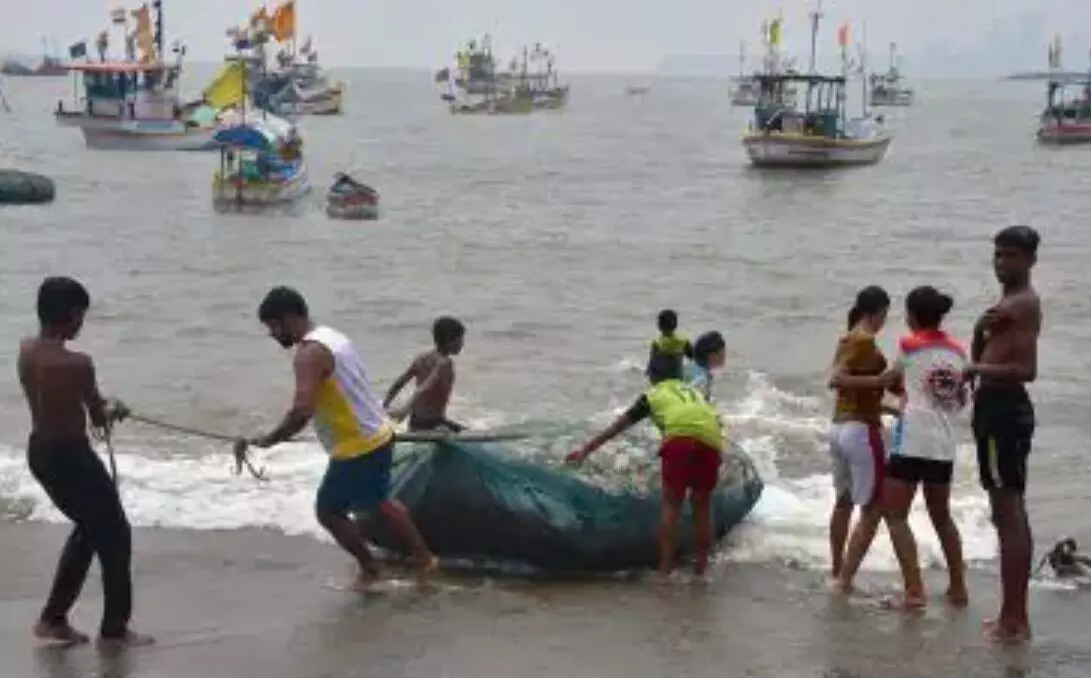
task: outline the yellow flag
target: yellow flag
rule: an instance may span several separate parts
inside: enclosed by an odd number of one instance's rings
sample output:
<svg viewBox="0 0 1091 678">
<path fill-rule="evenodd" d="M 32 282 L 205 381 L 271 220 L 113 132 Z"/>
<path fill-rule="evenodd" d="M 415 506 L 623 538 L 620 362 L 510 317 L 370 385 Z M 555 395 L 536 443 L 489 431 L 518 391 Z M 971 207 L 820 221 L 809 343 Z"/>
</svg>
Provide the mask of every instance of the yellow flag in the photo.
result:
<svg viewBox="0 0 1091 678">
<path fill-rule="evenodd" d="M 270 21 L 272 33 L 277 41 L 283 42 L 289 40 L 294 39 L 296 29 L 295 24 L 294 1 L 290 0 L 277 8 L 272 16 Z"/>
<path fill-rule="evenodd" d="M 770 45 L 775 47 L 780 45 L 781 33 L 782 19 L 778 17 L 774 19 L 769 23 L 768 34 L 768 40 Z"/>
<path fill-rule="evenodd" d="M 238 61 L 234 61 L 225 65 L 204 91 L 204 98 L 207 104 L 215 109 L 220 110 L 228 106 L 241 103 L 243 98 L 245 70 L 244 65 Z"/>
</svg>

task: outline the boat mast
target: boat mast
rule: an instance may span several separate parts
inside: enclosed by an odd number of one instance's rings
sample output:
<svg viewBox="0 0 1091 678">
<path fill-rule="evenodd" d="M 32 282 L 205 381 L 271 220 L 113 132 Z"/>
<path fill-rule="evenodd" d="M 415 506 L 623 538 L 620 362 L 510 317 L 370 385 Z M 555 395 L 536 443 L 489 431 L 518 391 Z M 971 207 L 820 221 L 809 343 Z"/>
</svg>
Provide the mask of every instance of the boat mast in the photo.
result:
<svg viewBox="0 0 1091 678">
<path fill-rule="evenodd" d="M 823 17 L 822 12 L 822 0 L 818 0 L 816 10 L 810 14 L 812 22 L 810 56 L 810 71 L 812 75 L 816 73 L 816 62 L 817 36 L 819 28 L 820 19 Z"/>
<path fill-rule="evenodd" d="M 869 105 L 868 96 L 868 81 L 866 64 L 867 58 L 867 21 L 865 20 L 862 26 L 862 31 L 860 53 L 860 63 L 859 68 L 861 79 L 862 103 L 862 108 L 863 116 L 867 118 Z"/>
<path fill-rule="evenodd" d="M 155 41 L 157 55 L 159 60 L 163 62 L 164 54 L 163 48 L 164 44 L 163 17 L 162 0 L 154 0 L 152 6 L 156 11 L 155 28 L 154 43 Z"/>
<path fill-rule="evenodd" d="M 739 78 L 742 79 L 745 75 L 746 49 L 746 44 L 745 40 L 740 40 L 739 63 Z"/>
</svg>

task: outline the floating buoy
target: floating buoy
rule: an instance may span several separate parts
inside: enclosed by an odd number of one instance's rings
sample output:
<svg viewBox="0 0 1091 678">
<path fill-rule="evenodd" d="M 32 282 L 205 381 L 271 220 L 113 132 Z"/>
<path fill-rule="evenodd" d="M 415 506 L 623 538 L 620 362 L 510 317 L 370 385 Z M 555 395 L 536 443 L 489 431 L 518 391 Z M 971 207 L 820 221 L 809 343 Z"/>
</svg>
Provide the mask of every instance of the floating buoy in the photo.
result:
<svg viewBox="0 0 1091 678">
<path fill-rule="evenodd" d="M 0 169 L 0 204 L 34 204 L 47 203 L 53 201 L 55 194 L 55 188 L 52 180 L 42 175 L 14 170 L 6 170 Z"/>
</svg>

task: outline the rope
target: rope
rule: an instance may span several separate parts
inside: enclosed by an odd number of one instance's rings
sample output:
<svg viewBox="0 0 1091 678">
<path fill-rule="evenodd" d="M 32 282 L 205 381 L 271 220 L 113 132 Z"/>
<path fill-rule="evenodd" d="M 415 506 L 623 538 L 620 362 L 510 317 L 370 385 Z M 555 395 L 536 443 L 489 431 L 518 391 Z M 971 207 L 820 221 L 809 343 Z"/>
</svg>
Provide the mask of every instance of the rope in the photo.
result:
<svg viewBox="0 0 1091 678">
<path fill-rule="evenodd" d="M 267 481 L 268 479 L 265 473 L 265 467 L 255 468 L 247 456 L 245 447 L 238 445 L 239 437 L 172 423 L 134 413 L 130 413 L 128 418 L 134 421 L 162 429 L 216 441 L 234 444 L 233 452 L 235 460 L 235 474 L 240 475 L 244 467 L 254 479 L 260 481 Z"/>
</svg>

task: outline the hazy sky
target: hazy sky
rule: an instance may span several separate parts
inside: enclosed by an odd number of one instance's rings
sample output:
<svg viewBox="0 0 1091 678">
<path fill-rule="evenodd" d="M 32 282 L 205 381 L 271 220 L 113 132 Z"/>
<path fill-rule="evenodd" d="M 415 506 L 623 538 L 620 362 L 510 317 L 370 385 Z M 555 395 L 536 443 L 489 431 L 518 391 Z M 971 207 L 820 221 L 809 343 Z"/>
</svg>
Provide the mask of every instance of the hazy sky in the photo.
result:
<svg viewBox="0 0 1091 678">
<path fill-rule="evenodd" d="M 806 14 L 814 5 L 800 0 L 778 4 L 758 0 L 517 0 L 296 0 L 301 32 L 313 34 L 324 64 L 331 65 L 433 67 L 447 62 L 459 43 L 488 29 L 500 54 L 514 53 L 522 43 L 541 41 L 556 48 L 560 68 L 571 70 L 651 70 L 665 54 L 736 54 L 740 38 L 756 45 L 760 22 L 780 7 L 786 16 L 785 44 L 804 54 L 808 38 Z M 1069 46 L 1069 63 L 1084 67 L 1091 30 L 1091 0 L 825 0 L 826 19 L 820 44 L 833 53 L 836 26 L 845 19 L 853 21 L 854 42 L 860 35 L 860 22 L 867 19 L 869 45 L 879 53 L 890 40 L 896 40 L 910 60 L 942 46 L 953 53 L 975 53 L 978 59 L 1007 59 L 1006 49 L 1045 54 L 1045 44 L 1056 26 L 1080 43 Z M 97 0 L 0 0 L 0 52 L 40 53 L 43 34 L 63 48 L 104 28 L 111 4 Z M 189 46 L 191 57 L 205 61 L 218 60 L 226 47 L 225 27 L 241 22 L 258 3 L 239 0 L 165 0 L 168 40 L 181 39 Z M 1020 35 L 1019 26 L 1032 23 L 1035 35 Z M 1086 37 L 1070 32 L 1077 24 L 1088 27 Z M 1040 64 L 1004 64 L 1000 69 Z"/>
</svg>

